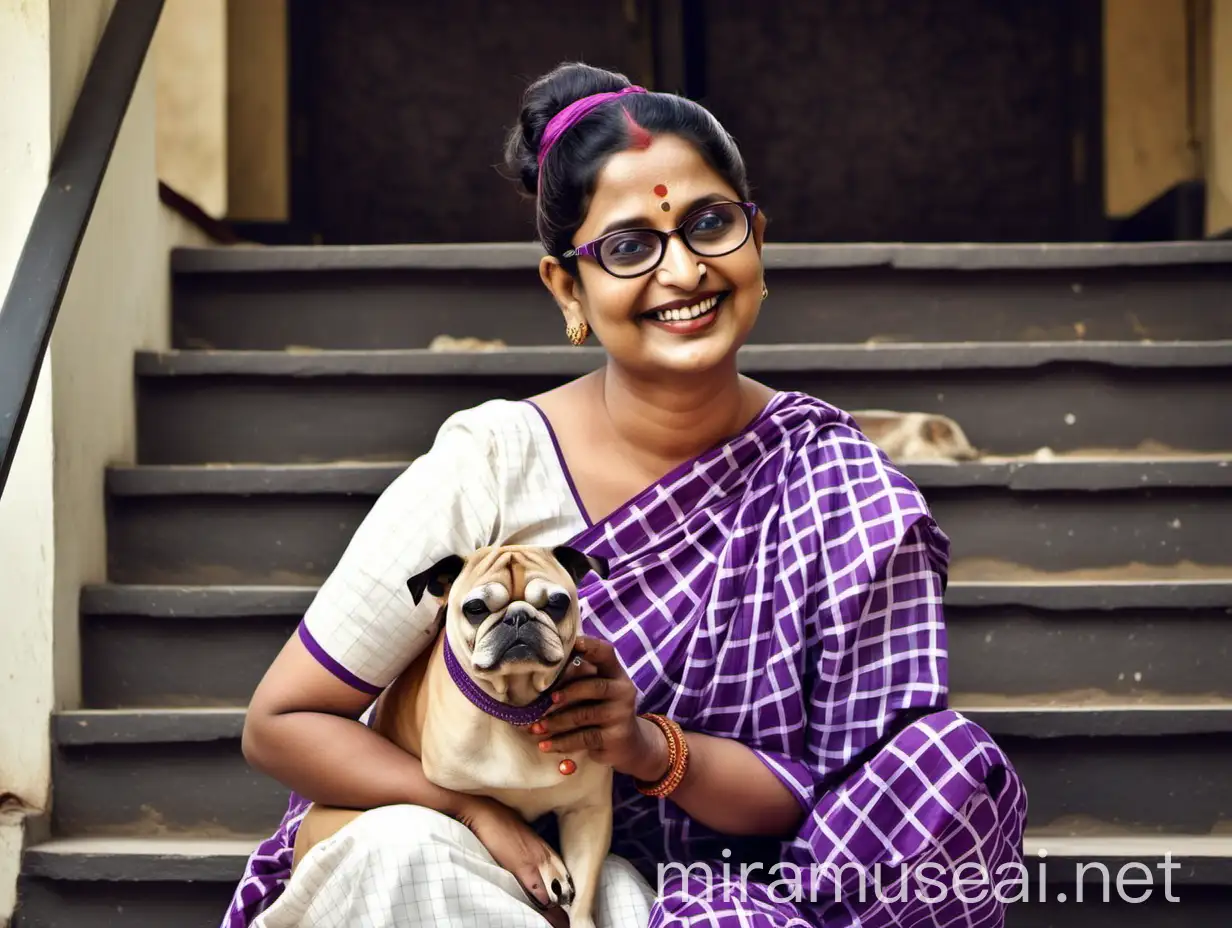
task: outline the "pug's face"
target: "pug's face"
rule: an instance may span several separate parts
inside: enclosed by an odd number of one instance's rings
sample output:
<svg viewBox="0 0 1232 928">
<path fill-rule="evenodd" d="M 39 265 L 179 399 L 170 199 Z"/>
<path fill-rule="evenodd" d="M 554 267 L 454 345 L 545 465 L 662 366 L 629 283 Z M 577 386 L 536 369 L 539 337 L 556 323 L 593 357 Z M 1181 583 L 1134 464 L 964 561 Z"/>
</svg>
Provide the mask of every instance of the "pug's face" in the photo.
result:
<svg viewBox="0 0 1232 928">
<path fill-rule="evenodd" d="M 479 549 L 465 558 L 452 555 L 407 583 L 417 602 L 424 589 L 447 601 L 444 631 L 455 654 L 472 678 L 499 700 L 516 704 L 527 703 L 553 683 L 571 653 L 579 628 L 577 584 L 590 569 L 606 577 L 606 564 L 569 547 L 503 546 Z"/>
</svg>

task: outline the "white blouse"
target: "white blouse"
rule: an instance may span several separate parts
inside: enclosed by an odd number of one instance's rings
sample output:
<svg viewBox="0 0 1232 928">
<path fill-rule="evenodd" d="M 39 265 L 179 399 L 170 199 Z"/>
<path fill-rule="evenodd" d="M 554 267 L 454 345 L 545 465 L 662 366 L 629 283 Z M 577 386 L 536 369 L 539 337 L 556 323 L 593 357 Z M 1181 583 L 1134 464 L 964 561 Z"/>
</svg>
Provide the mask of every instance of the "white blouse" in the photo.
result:
<svg viewBox="0 0 1232 928">
<path fill-rule="evenodd" d="M 306 646 L 324 666 L 351 686 L 375 694 L 389 684 L 433 640 L 438 602 L 426 595 L 416 607 L 407 588 L 408 579 L 450 554 L 466 555 L 476 548 L 493 544 L 562 544 L 587 527 L 578 498 L 563 466 L 555 437 L 539 409 L 530 402 L 495 399 L 453 414 L 440 428 L 430 451 L 410 464 L 377 499 L 306 612 L 299 633 Z"/>
</svg>

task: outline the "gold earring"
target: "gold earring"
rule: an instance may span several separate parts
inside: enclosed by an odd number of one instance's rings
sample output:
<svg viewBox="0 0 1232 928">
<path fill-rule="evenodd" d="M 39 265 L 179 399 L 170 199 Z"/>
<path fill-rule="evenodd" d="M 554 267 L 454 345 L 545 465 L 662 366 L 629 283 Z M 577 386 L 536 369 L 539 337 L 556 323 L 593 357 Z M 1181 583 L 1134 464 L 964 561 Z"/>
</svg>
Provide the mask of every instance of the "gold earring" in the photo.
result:
<svg viewBox="0 0 1232 928">
<path fill-rule="evenodd" d="M 761 295 L 762 299 L 764 300 L 768 297 L 769 293 L 768 289 L 766 285 L 763 280 L 763 285 Z"/>
<path fill-rule="evenodd" d="M 583 321 L 579 323 L 566 325 L 566 333 L 569 340 L 574 346 L 580 346 L 585 342 L 589 332 L 587 323 Z"/>
</svg>

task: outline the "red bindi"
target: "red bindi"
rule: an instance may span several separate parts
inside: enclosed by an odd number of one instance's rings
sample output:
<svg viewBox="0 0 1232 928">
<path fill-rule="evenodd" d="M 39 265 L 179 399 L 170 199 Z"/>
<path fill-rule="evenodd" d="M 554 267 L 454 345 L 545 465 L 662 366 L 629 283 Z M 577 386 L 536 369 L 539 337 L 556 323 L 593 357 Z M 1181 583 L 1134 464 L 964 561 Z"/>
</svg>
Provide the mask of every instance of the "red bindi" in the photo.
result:
<svg viewBox="0 0 1232 928">
<path fill-rule="evenodd" d="M 663 184 L 659 184 L 654 187 L 654 192 L 658 197 L 663 197 L 667 196 L 668 192 L 667 187 Z"/>
</svg>

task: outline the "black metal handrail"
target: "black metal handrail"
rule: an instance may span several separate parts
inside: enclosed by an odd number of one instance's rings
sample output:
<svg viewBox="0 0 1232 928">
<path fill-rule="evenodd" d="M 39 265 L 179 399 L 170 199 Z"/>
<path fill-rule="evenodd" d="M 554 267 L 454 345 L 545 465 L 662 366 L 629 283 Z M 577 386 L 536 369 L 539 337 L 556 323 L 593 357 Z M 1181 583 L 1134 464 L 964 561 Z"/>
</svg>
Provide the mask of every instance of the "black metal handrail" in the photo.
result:
<svg viewBox="0 0 1232 928">
<path fill-rule="evenodd" d="M 54 158 L 48 182 L 27 237 L 0 313 L 0 494 L 4 489 L 36 388 L 38 377 L 67 285 L 119 133 L 163 7 L 164 0 L 117 0 L 87 73 L 60 146 Z"/>
</svg>

